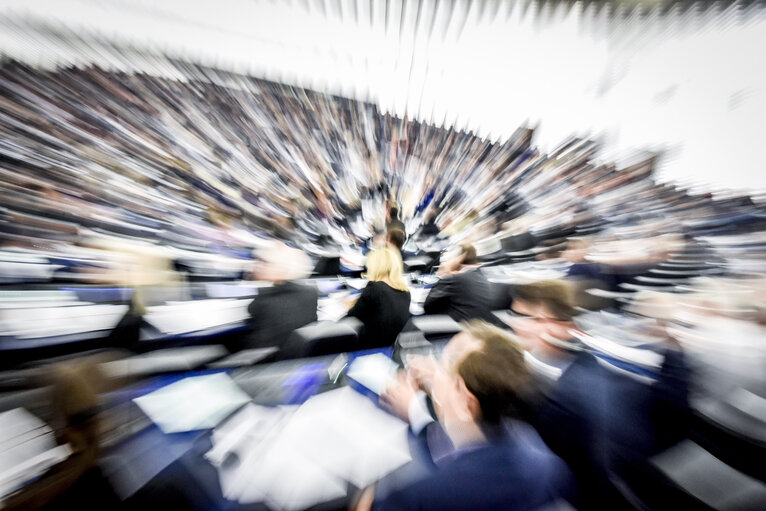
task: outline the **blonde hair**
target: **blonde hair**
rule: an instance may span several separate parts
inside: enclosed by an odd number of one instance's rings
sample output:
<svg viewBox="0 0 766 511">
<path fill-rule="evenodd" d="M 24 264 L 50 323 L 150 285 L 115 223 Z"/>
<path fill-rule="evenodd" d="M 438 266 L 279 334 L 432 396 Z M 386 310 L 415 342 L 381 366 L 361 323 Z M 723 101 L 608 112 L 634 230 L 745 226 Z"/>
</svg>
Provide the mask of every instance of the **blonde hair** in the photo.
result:
<svg viewBox="0 0 766 511">
<path fill-rule="evenodd" d="M 384 247 L 373 250 L 369 253 L 366 260 L 367 272 L 365 276 L 369 281 L 380 281 L 387 280 L 390 285 L 395 289 L 402 291 L 408 291 L 407 285 L 403 277 L 403 265 L 401 257 L 398 251 L 388 247 Z"/>
</svg>

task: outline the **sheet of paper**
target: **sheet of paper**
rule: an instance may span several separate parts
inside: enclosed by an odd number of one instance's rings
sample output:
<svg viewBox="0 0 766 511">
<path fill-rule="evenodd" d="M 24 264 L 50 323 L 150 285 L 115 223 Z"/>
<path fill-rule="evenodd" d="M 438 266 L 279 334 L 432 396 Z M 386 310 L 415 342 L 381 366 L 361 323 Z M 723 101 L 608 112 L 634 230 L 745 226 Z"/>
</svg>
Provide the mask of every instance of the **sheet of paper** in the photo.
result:
<svg viewBox="0 0 766 511">
<path fill-rule="evenodd" d="M 212 428 L 227 416 L 246 403 L 250 401 L 250 397 L 236 385 L 226 373 L 212 374 L 185 378 L 144 396 L 138 397 L 133 400 L 164 433 L 171 433 Z"/>
<path fill-rule="evenodd" d="M 398 366 L 388 357 L 379 353 L 375 354 L 359 357 L 354 360 L 349 367 L 346 374 L 350 378 L 379 395 L 396 376 Z"/>
</svg>

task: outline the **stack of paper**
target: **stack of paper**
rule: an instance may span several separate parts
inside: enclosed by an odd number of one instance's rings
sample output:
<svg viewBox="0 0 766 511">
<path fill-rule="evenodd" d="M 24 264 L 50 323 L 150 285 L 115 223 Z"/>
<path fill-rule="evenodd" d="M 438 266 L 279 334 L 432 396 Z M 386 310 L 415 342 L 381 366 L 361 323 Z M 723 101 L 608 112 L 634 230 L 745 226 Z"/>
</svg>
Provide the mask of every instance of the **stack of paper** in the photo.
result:
<svg viewBox="0 0 766 511">
<path fill-rule="evenodd" d="M 52 429 L 29 412 L 21 408 L 17 408 L 0 414 L 0 503 L 10 494 L 38 476 L 54 465 L 66 459 L 72 453 L 68 445 L 57 446 Z"/>
<path fill-rule="evenodd" d="M 266 502 L 272 509 L 287 510 L 302 509 L 345 496 L 349 482 L 361 488 L 369 485 L 410 460 L 406 424 L 376 407 L 370 400 L 347 387 L 312 397 L 298 408 L 268 408 L 250 404 L 213 433 L 212 439 L 214 447 L 205 455 L 218 470 L 225 498 L 244 504 Z"/>
</svg>

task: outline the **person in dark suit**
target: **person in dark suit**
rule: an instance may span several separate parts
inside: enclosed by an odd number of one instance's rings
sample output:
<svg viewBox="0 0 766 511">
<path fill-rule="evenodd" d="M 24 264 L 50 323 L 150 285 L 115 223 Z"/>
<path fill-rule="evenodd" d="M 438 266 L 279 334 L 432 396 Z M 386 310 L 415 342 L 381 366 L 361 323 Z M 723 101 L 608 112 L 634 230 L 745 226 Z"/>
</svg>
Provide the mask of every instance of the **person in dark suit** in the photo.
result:
<svg viewBox="0 0 766 511">
<path fill-rule="evenodd" d="M 368 283 L 355 304 L 348 313 L 348 316 L 356 317 L 365 325 L 360 337 L 360 348 L 365 349 L 378 347 L 391 346 L 409 319 L 410 293 L 402 275 L 402 262 L 398 252 L 394 248 L 387 247 L 374 250 L 368 254 L 366 263 Z"/>
<path fill-rule="evenodd" d="M 255 275 L 257 280 L 272 282 L 274 286 L 261 288 L 248 307 L 251 323 L 250 332 L 245 342 L 246 348 L 256 348 L 274 346 L 281 347 L 294 330 L 317 320 L 317 311 L 318 293 L 316 287 L 299 284 L 295 280 L 308 276 L 311 270 L 311 262 L 303 252 L 280 244 L 258 251 L 256 255 L 258 259 Z"/>
<path fill-rule="evenodd" d="M 476 251 L 473 246 L 467 245 L 461 247 L 460 255 L 442 264 L 437 274 L 441 278 L 430 291 L 424 303 L 424 310 L 426 314 L 447 314 L 456 321 L 479 319 L 495 324 L 497 320 L 490 312 L 490 285 L 486 278 L 478 269 L 479 262 L 476 255 Z"/>
<path fill-rule="evenodd" d="M 572 288 L 563 281 L 543 281 L 531 284 L 517 286 L 514 290 L 512 309 L 519 316 L 511 321 L 511 328 L 517 333 L 528 350 L 528 359 L 534 360 L 534 366 L 547 368 L 537 372 L 538 388 L 544 389 L 532 414 L 532 423 L 551 450 L 567 462 L 575 474 L 579 498 L 578 506 L 583 509 L 628 509 L 628 505 L 610 479 L 612 455 L 615 447 L 612 440 L 613 416 L 623 414 L 632 416 L 631 405 L 614 399 L 615 376 L 602 366 L 594 356 L 572 338 L 571 331 L 576 329 L 573 319 L 576 313 Z"/>
<path fill-rule="evenodd" d="M 398 229 L 406 233 L 405 224 L 400 220 L 400 215 L 399 208 L 395 206 L 391 206 L 388 211 L 388 215 L 386 223 L 386 230 L 389 231 L 393 229 Z"/>
<path fill-rule="evenodd" d="M 386 234 L 386 242 L 388 246 L 397 250 L 402 260 L 404 259 L 403 251 L 403 247 L 406 241 L 406 233 L 402 229 L 394 228 L 388 230 Z"/>
<path fill-rule="evenodd" d="M 519 422 L 506 422 L 507 418 L 517 417 L 529 378 L 522 350 L 507 332 L 481 321 L 472 321 L 448 343 L 439 364 L 433 366 L 427 378 L 439 421 L 435 422 L 420 402 L 413 379 L 403 376 L 381 396 L 381 403 L 394 414 L 410 422 L 412 431 L 433 456 L 437 453 L 430 449 L 429 439 L 437 437 L 436 432 L 443 432 L 451 443 L 452 449 L 435 461 L 432 470 L 414 480 L 402 482 L 392 488 L 378 487 L 378 494 L 372 503 L 372 510 L 534 510 L 549 506 L 569 495 L 569 472 L 565 464 L 546 449 L 529 427 Z M 373 490 L 367 490 L 358 509 L 370 504 Z"/>
</svg>

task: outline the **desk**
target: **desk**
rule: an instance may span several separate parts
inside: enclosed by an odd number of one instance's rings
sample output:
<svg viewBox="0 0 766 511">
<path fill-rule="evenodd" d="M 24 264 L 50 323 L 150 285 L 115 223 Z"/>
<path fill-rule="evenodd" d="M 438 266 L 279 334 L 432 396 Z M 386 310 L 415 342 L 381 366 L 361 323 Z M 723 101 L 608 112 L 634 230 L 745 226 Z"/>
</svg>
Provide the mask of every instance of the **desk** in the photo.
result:
<svg viewBox="0 0 766 511">
<path fill-rule="evenodd" d="M 102 461 L 104 473 L 111 481 L 120 497 L 137 509 L 147 506 L 156 507 L 157 502 L 167 503 L 173 509 L 267 509 L 261 505 L 241 505 L 227 501 L 223 498 L 216 471 L 203 456 L 211 447 L 211 429 L 184 433 L 164 434 L 142 414 L 132 399 L 175 382 L 185 377 L 215 374 L 222 371 L 212 370 L 157 377 L 108 396 L 107 420 L 120 426 L 105 438 L 106 447 Z M 391 349 L 379 349 L 338 356 L 327 356 L 310 359 L 284 361 L 254 367 L 237 369 L 227 372 L 240 388 L 253 398 L 253 403 L 270 406 L 302 403 L 317 394 L 349 385 L 376 401 L 376 396 L 353 383 L 337 371 L 347 366 L 338 362 L 350 361 L 359 356 L 374 353 L 390 355 Z M 349 502 L 344 497 L 316 509 L 345 509 Z M 349 487 L 351 495 L 356 488 Z"/>
</svg>

